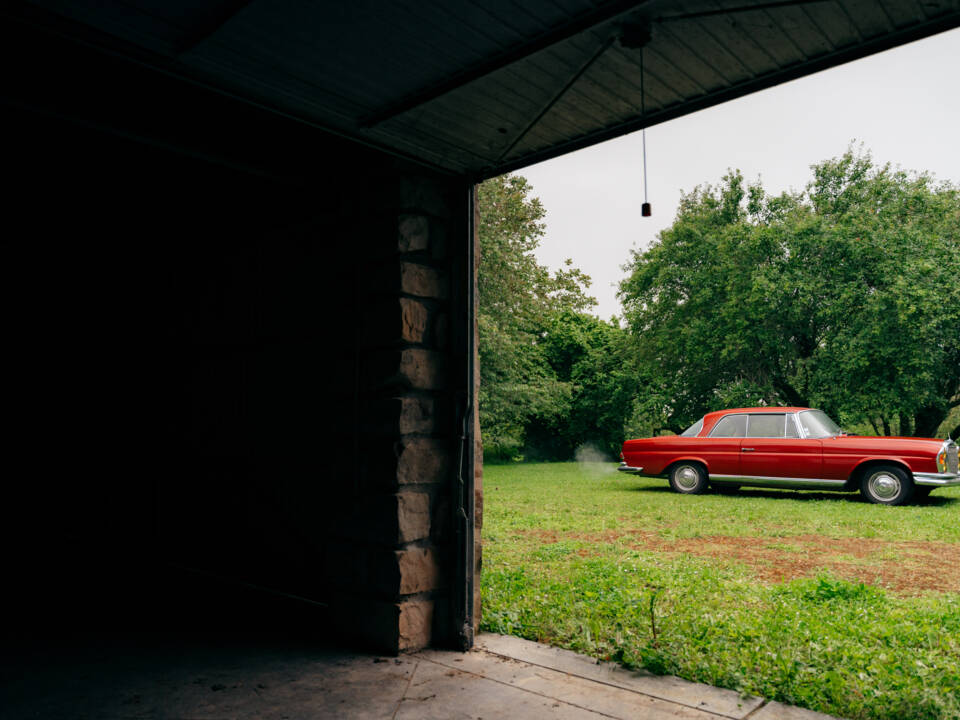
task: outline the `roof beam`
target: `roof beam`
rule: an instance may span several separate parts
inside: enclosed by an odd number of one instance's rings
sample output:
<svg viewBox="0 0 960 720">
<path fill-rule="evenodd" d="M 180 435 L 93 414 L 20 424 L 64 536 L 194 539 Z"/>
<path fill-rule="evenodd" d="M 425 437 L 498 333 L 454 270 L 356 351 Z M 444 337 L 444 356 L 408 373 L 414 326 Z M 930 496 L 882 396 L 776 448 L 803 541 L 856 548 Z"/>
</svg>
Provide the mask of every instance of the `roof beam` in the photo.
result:
<svg viewBox="0 0 960 720">
<path fill-rule="evenodd" d="M 546 102 L 538 113 L 516 136 L 506 149 L 502 151 L 497 161 L 501 162 L 523 139 L 567 92 L 576 82 L 617 39 L 614 35 L 605 41 L 568 81 L 565 85 Z"/>
<path fill-rule="evenodd" d="M 588 30 L 627 15 L 652 0 L 611 0 L 611 1 L 579 15 L 536 37 L 454 74 L 432 85 L 422 88 L 367 116 L 359 122 L 360 128 L 370 128 L 419 106 L 547 48 Z"/>
</svg>

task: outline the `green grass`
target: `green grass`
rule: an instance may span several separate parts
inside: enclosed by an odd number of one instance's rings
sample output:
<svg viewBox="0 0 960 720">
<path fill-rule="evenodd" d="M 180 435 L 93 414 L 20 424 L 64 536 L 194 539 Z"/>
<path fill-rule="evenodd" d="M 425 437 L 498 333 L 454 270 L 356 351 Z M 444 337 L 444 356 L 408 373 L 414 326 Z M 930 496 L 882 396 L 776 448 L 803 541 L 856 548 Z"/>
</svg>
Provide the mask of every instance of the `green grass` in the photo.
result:
<svg viewBox="0 0 960 720">
<path fill-rule="evenodd" d="M 816 569 L 779 583 L 760 580 L 757 565 L 726 558 L 722 547 L 711 555 L 671 551 L 673 542 L 688 548 L 700 538 L 760 538 L 759 550 L 792 561 L 803 560 L 821 537 L 826 551 L 832 538 L 856 549 L 859 537 L 879 548 L 876 559 L 855 559 L 844 567 L 871 579 L 875 567 L 904 571 L 896 556 L 900 540 L 960 544 L 960 489 L 935 491 L 927 505 L 893 508 L 866 504 L 853 495 L 744 490 L 734 495 L 682 496 L 666 491 L 666 481 L 621 476 L 610 467 L 558 463 L 487 466 L 484 481 L 483 629 L 547 642 L 624 664 L 733 689 L 853 719 L 960 718 L 960 585 L 946 592 L 901 587 L 896 591 Z M 833 560 L 846 562 L 847 551 L 837 551 Z"/>
</svg>

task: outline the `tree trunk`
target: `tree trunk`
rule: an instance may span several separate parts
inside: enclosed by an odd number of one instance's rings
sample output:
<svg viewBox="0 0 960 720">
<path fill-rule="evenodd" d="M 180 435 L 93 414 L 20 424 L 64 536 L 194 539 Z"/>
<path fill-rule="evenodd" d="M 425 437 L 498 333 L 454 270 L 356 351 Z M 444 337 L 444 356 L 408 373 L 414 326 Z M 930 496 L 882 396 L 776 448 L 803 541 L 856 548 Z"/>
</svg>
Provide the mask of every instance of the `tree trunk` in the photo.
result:
<svg viewBox="0 0 960 720">
<path fill-rule="evenodd" d="M 871 418 L 869 421 L 874 431 L 875 435 L 879 436 L 880 435 L 881 435 L 880 429 L 879 429 L 875 420 Z"/>
<path fill-rule="evenodd" d="M 959 424 L 949 433 L 950 437 L 956 440 L 960 437 L 960 424 Z"/>
<path fill-rule="evenodd" d="M 898 431 L 899 435 L 904 437 L 913 435 L 911 417 L 905 413 L 899 413 L 899 429 Z"/>
<path fill-rule="evenodd" d="M 891 436 L 891 431 L 889 422 L 886 417 L 882 417 L 881 419 L 884 432 L 883 434 L 886 436 Z"/>
<path fill-rule="evenodd" d="M 914 435 L 922 437 L 935 437 L 937 430 L 946 417 L 947 413 L 934 407 L 925 407 L 916 413 L 914 420 Z"/>
</svg>

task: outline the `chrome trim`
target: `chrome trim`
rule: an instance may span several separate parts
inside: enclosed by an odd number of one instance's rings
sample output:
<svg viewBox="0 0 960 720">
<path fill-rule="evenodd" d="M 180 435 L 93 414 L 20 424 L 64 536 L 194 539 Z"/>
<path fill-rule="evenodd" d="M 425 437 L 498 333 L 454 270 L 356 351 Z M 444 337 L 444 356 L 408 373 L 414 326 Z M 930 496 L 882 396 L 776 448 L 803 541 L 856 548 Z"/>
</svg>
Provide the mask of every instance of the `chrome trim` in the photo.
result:
<svg viewBox="0 0 960 720">
<path fill-rule="evenodd" d="M 948 437 L 942 444 L 940 450 L 937 454 L 939 456 L 943 452 L 946 456 L 946 462 L 944 467 L 941 468 L 938 461 L 938 471 L 944 473 L 953 474 L 960 473 L 960 467 L 958 467 L 958 448 L 957 443 Z"/>
<path fill-rule="evenodd" d="M 799 478 L 759 476 L 743 476 L 712 474 L 708 476 L 712 480 L 718 480 L 724 482 L 734 482 L 744 485 L 754 485 L 763 487 L 792 486 L 813 487 L 818 486 L 834 488 L 844 486 L 847 480 Z"/>
<path fill-rule="evenodd" d="M 638 474 L 643 471 L 643 467 L 635 467 L 629 466 L 623 461 L 617 469 L 618 471 L 627 473 L 632 474 Z"/>
<path fill-rule="evenodd" d="M 803 411 L 800 411 L 793 413 L 794 419 L 798 433 L 799 439 L 809 439 L 803 426 L 799 418 L 799 414 Z"/>
<path fill-rule="evenodd" d="M 806 439 L 801 426 L 797 417 L 798 413 L 795 412 L 791 413 L 786 413 L 785 430 L 785 439 Z M 794 424 L 794 428 L 796 432 L 796 436 L 794 438 L 786 433 L 786 424 L 790 422 L 792 420 Z"/>
<path fill-rule="evenodd" d="M 934 473 L 914 472 L 913 476 L 915 484 L 925 486 L 943 487 L 960 485 L 960 474 L 954 473 Z"/>
</svg>

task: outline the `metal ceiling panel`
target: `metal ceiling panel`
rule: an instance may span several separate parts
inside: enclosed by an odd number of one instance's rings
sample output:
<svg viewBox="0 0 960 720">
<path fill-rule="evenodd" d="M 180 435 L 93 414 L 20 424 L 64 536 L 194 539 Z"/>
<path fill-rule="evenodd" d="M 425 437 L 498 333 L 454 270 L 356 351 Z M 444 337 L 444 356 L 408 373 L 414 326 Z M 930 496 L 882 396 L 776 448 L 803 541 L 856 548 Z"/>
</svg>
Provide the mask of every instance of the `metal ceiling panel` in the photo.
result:
<svg viewBox="0 0 960 720">
<path fill-rule="evenodd" d="M 912 40 L 960 26 L 960 0 L 575 0 L 361 0 L 319 3 L 306 0 L 110 0 L 99 1 L 33 0 L 32 5 L 119 42 L 110 52 L 138 52 L 136 60 L 357 140 L 455 173 L 483 177 L 551 157 Z M 621 41 L 625 23 L 650 28 L 641 83 L 640 51 Z"/>
</svg>

